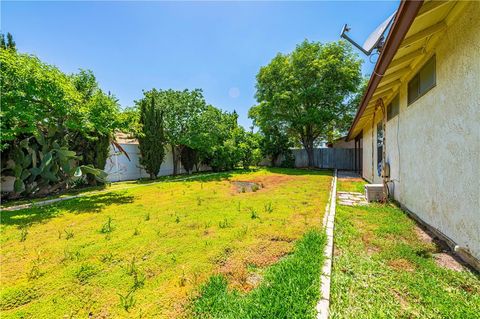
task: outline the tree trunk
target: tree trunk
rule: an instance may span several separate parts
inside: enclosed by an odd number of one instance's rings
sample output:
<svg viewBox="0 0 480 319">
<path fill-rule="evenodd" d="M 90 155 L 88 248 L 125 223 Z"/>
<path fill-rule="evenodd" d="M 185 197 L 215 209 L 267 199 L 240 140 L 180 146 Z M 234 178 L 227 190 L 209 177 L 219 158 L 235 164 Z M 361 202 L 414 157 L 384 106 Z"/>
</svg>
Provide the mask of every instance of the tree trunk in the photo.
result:
<svg viewBox="0 0 480 319">
<path fill-rule="evenodd" d="M 173 174 L 174 176 L 177 175 L 178 171 L 178 164 L 176 152 L 176 147 L 175 145 L 171 145 L 172 152 L 173 168 Z"/>
<path fill-rule="evenodd" d="M 313 141 L 307 140 L 307 141 L 303 143 L 303 145 L 307 153 L 308 161 L 308 166 L 309 168 L 313 168 L 314 166 L 314 145 Z"/>
<path fill-rule="evenodd" d="M 277 158 L 278 160 L 278 155 L 275 155 L 271 157 L 271 166 L 274 167 L 276 166 Z"/>
</svg>

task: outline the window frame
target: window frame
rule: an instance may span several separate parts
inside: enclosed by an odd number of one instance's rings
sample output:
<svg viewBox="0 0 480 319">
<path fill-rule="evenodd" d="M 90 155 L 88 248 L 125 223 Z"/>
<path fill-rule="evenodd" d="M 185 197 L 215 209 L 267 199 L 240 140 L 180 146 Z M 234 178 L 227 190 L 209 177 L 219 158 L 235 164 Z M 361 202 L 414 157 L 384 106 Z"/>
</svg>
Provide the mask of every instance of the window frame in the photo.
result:
<svg viewBox="0 0 480 319">
<path fill-rule="evenodd" d="M 397 94 L 391 101 L 387 106 L 387 122 L 399 115 L 400 110 L 400 106 L 399 95 Z M 396 111 L 395 115 L 391 116 L 391 111 L 393 108 L 394 103 L 396 106 Z"/>
<path fill-rule="evenodd" d="M 426 94 L 431 90 L 436 87 L 437 81 L 436 53 L 428 59 L 416 73 L 408 82 L 407 87 L 407 106 L 409 106 L 415 102 Z M 423 71 L 428 67 L 430 63 L 433 63 L 433 84 L 422 91 L 421 90 L 421 86 L 422 79 L 420 76 Z M 415 80 L 416 84 L 417 84 L 415 88 L 417 92 L 415 98 L 411 98 L 411 85 Z"/>
</svg>

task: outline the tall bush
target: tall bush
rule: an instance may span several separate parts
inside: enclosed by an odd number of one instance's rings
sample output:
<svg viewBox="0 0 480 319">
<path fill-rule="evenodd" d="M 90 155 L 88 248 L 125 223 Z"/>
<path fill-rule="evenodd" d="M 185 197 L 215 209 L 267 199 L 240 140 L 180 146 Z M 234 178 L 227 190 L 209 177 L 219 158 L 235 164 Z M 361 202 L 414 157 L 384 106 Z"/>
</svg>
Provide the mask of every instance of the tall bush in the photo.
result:
<svg viewBox="0 0 480 319">
<path fill-rule="evenodd" d="M 159 106 L 155 96 L 146 92 L 144 98 L 139 102 L 140 108 L 140 122 L 141 130 L 138 136 L 139 143 L 139 147 L 141 155 L 140 162 L 152 179 L 156 178 L 159 172 L 160 168 L 165 156 L 165 147 L 166 141 L 164 133 L 164 124 L 163 109 Z"/>
</svg>

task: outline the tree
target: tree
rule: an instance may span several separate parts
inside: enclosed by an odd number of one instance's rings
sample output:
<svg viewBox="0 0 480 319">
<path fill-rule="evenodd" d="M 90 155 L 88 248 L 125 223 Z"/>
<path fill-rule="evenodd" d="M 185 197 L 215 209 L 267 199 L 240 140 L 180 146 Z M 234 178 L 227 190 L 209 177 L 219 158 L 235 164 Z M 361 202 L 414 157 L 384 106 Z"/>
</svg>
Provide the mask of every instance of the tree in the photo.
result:
<svg viewBox="0 0 480 319">
<path fill-rule="evenodd" d="M 353 52 L 350 46 L 342 41 L 323 44 L 316 42 L 303 41 L 291 54 L 278 54 L 268 65 L 261 68 L 257 76 L 256 97 L 263 114 L 284 126 L 287 133 L 301 143 L 307 152 L 309 166 L 314 166 L 313 149 L 320 139 L 326 139 L 331 132 L 341 126 L 349 100 L 356 91 L 361 79 L 360 67 L 362 63 Z"/>
<path fill-rule="evenodd" d="M 166 142 L 164 130 L 164 111 L 161 104 L 159 102 L 155 92 L 145 92 L 143 100 L 137 101 L 140 112 L 140 118 L 139 122 L 142 130 L 138 136 L 139 143 L 139 147 L 141 155 L 140 162 L 150 176 L 151 179 L 155 179 L 163 162 L 165 155 L 165 144 Z"/>
<path fill-rule="evenodd" d="M 0 48 L 1 80 L 1 128 L 0 132 L 2 163 L 2 175 L 10 175 L 15 177 L 14 192 L 10 197 L 27 196 L 40 196 L 72 187 L 75 181 L 87 174 L 101 181 L 106 177 L 105 173 L 89 165 L 82 165 L 82 157 L 72 150 L 73 138 L 77 133 L 89 131 L 88 113 L 82 105 L 81 96 L 75 87 L 70 78 L 55 67 L 43 63 L 36 57 L 23 54 L 18 54 L 15 50 Z M 8 43 L 14 41 L 9 37 Z"/>
<path fill-rule="evenodd" d="M 2 33 L 0 33 L 0 48 L 3 49 L 9 49 L 13 51 L 16 51 L 16 44 L 11 33 L 7 33 L 7 40 L 5 40 L 5 35 Z"/>
<path fill-rule="evenodd" d="M 190 145 L 194 130 L 198 127 L 198 122 L 202 114 L 206 108 L 206 104 L 201 90 L 197 89 L 191 91 L 189 90 L 178 91 L 172 90 L 165 90 L 155 91 L 155 94 L 161 96 L 161 100 L 164 105 L 164 122 L 165 136 L 172 150 L 173 166 L 173 175 L 178 174 L 178 166 L 183 148 Z"/>
<path fill-rule="evenodd" d="M 115 131 L 122 127 L 120 120 L 120 108 L 117 100 L 111 93 L 105 94 L 100 88 L 92 71 L 81 69 L 79 73 L 71 75 L 72 80 L 81 97 L 80 99 L 84 115 L 83 129 L 72 135 L 72 148 L 77 154 L 82 156 L 80 163 L 86 165 L 93 165 L 93 167 L 104 170 L 110 149 L 110 145 L 114 137 Z M 88 184 L 95 185 L 97 180 L 90 174 L 86 176 Z"/>
<path fill-rule="evenodd" d="M 37 57 L 24 54 L 19 54 L 11 50 L 0 49 L 1 81 L 1 111 L 0 136 L 2 152 L 7 149 L 17 140 L 34 134 L 39 131 L 46 132 L 50 126 L 58 127 L 58 134 L 65 137 L 69 132 L 82 130 L 85 119 L 85 114 L 81 109 L 80 96 L 69 77 L 53 66 L 42 63 Z M 68 145 L 68 139 L 63 142 Z"/>
<path fill-rule="evenodd" d="M 260 135 L 259 144 L 263 157 L 269 157 L 271 162 L 271 166 L 275 166 L 280 156 L 291 153 L 290 149 L 294 146 L 292 139 L 289 135 L 285 126 L 280 120 L 270 115 L 270 109 L 261 107 L 259 105 L 252 107 L 249 111 L 249 116 L 253 121 L 254 126 L 256 126 L 260 129 L 259 133 Z"/>
</svg>

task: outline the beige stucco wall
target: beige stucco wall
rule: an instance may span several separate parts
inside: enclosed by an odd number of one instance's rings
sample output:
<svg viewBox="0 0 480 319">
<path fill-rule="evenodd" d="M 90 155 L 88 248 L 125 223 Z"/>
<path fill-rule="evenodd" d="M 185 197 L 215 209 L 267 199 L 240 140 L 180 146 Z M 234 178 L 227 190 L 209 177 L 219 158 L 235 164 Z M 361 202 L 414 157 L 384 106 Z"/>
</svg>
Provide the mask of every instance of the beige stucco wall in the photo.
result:
<svg viewBox="0 0 480 319">
<path fill-rule="evenodd" d="M 447 29 L 431 54 L 436 54 L 436 65 L 437 83 L 435 88 L 407 107 L 407 82 L 400 89 L 400 111 L 398 116 L 387 122 L 386 133 L 386 156 L 391 168 L 395 199 L 426 222 L 440 231 L 462 247 L 467 247 L 474 256 L 480 259 L 480 18 L 480 1 L 469 5 L 459 18 Z M 382 182 L 376 172 L 372 175 L 371 128 L 363 128 L 363 176 L 373 182 Z M 373 158 L 376 164 L 376 143 Z M 373 136 L 376 142 L 376 124 Z M 380 113 L 375 122 L 381 119 Z"/>
</svg>

